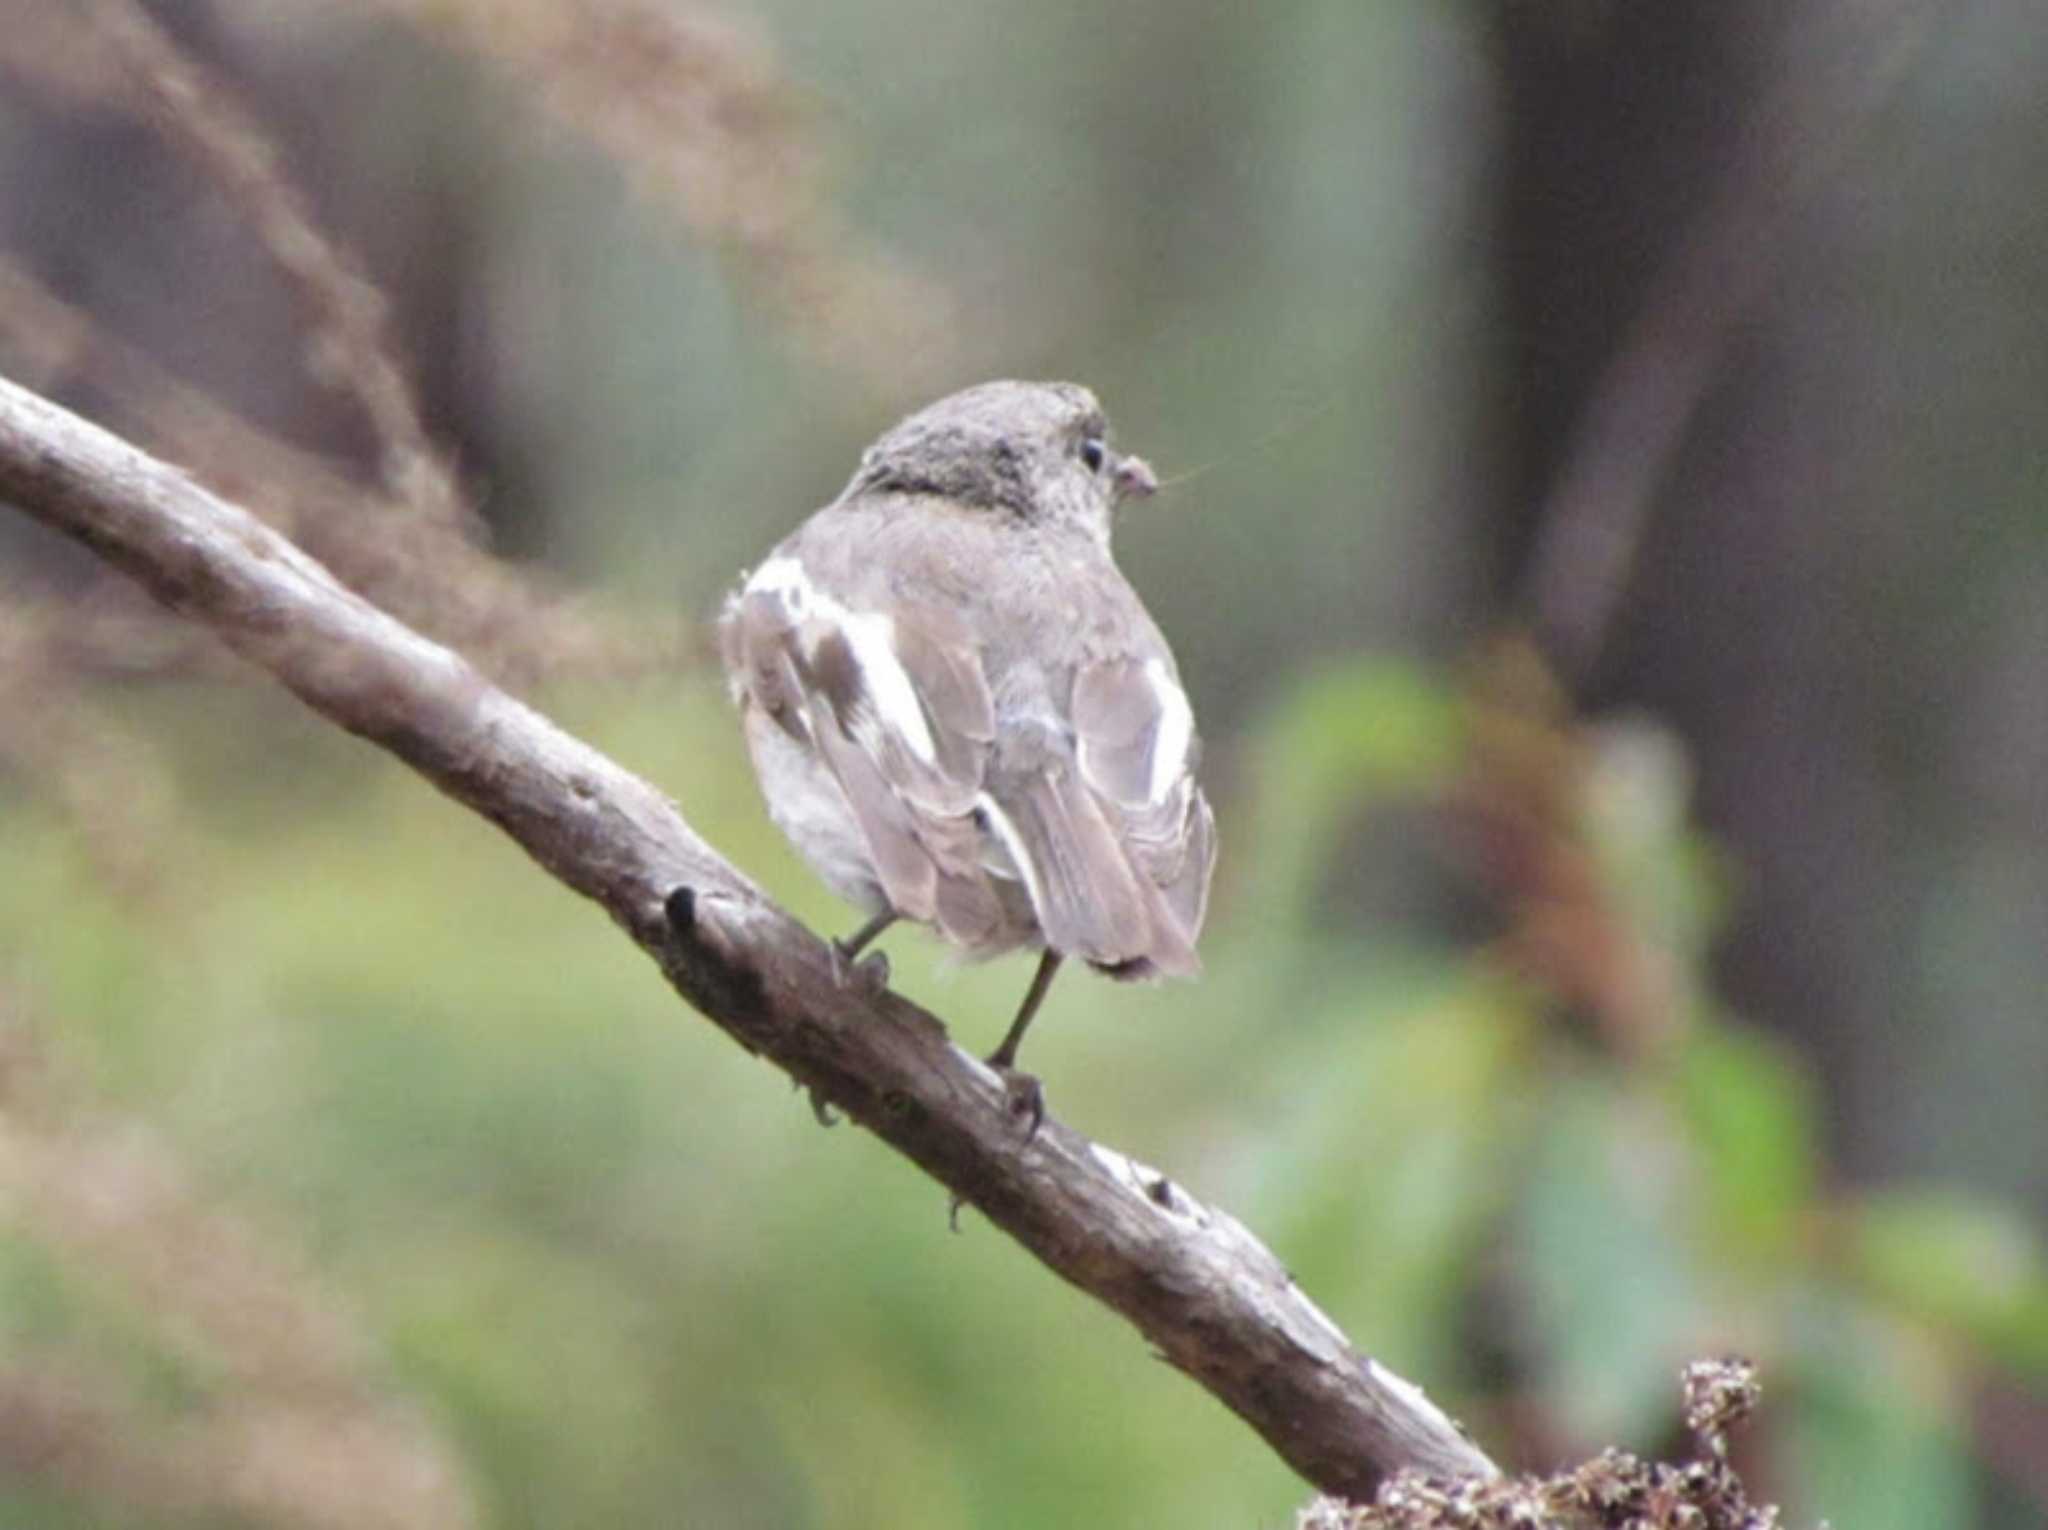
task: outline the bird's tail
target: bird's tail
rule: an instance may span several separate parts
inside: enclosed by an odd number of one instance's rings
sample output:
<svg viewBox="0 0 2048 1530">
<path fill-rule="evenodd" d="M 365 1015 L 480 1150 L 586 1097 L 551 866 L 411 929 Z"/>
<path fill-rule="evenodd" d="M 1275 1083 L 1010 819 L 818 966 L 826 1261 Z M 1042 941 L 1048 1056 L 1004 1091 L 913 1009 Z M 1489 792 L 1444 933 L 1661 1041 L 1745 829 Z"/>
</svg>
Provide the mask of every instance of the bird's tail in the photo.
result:
<svg viewBox="0 0 2048 1530">
<path fill-rule="evenodd" d="M 1048 946 L 1119 976 L 1192 976 L 1201 969 L 1190 935 L 1158 886 L 1137 868 L 1106 806 L 1069 772 L 1055 768 L 1022 781 L 1008 810 L 1030 863 L 1025 878 Z"/>
</svg>

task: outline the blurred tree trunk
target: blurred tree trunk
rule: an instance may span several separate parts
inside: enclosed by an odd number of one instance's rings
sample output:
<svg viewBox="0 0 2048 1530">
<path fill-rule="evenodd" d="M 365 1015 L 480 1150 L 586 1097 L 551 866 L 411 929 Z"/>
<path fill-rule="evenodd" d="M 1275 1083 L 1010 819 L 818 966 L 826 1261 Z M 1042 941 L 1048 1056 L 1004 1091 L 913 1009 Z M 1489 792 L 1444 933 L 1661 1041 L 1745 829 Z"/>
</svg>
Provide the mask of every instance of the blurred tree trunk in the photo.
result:
<svg viewBox="0 0 2048 1530">
<path fill-rule="evenodd" d="M 1879 998 L 1871 952 L 1887 928 L 1880 890 L 1892 884 L 1879 785 L 1864 777 L 1868 751 L 1848 581 L 1833 575 L 1829 413 L 1813 406 L 1826 381 L 1813 319 L 1779 298 L 1785 251 L 1747 248 L 1743 258 L 1769 263 L 1758 299 L 1719 340 L 1700 403 L 1657 472 L 1645 533 L 1595 657 L 1570 681 L 1588 709 L 1643 708 L 1671 722 L 1687 740 L 1700 770 L 1700 813 L 1747 870 L 1719 974 L 1735 1006 L 1801 1038 L 1835 1086 L 1827 1091 L 1839 1148 L 1852 1166 L 1872 1157 L 1867 1115 L 1877 1104 L 1852 1076 L 1853 1034 Z M 1498 253 L 1506 355 L 1499 404 L 1503 470 L 1496 532 L 1503 592 L 1523 586 L 1544 506 L 1586 421 L 1588 400 L 1627 329 L 1661 294 L 1653 284 L 1692 239 L 1757 131 L 1800 131 L 1800 119 L 1759 117 L 1760 86 L 1798 7 L 1723 0 L 1652 5 L 1502 5 L 1491 8 L 1504 111 Z"/>
</svg>

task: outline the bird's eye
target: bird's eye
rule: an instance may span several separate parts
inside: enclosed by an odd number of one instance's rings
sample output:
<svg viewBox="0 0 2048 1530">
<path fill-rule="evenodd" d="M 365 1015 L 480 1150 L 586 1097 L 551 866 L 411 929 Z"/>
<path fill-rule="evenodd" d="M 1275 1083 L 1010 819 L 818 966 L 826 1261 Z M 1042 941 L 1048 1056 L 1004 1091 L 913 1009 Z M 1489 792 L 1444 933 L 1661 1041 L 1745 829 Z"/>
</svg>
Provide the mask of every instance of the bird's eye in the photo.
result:
<svg viewBox="0 0 2048 1530">
<path fill-rule="evenodd" d="M 1079 448 L 1080 458 L 1090 472 L 1100 472 L 1106 460 L 1106 445 L 1100 437 L 1089 436 L 1082 441 Z"/>
</svg>

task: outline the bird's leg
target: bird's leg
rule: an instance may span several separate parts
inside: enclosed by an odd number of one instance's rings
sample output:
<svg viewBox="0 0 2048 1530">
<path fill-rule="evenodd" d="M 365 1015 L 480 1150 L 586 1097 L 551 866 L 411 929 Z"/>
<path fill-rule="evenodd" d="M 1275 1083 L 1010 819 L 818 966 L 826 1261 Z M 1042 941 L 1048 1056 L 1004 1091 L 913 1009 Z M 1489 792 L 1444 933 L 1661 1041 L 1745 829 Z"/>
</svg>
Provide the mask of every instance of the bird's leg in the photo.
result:
<svg viewBox="0 0 2048 1530">
<path fill-rule="evenodd" d="M 1009 1030 L 999 1046 L 986 1060 L 991 1067 L 1007 1070 L 1013 1069 L 1021 1040 L 1040 1007 L 1063 960 L 1061 953 L 1048 949 L 1043 953 L 1035 975 Z"/>
<path fill-rule="evenodd" d="M 1039 965 L 1016 1016 L 1003 1040 L 985 1061 L 1005 1075 L 1010 1092 L 1012 1112 L 1030 1117 L 1030 1134 L 1034 1134 L 1042 1122 L 1044 1113 L 1043 1091 L 1037 1079 L 1016 1069 L 1015 1062 L 1021 1040 L 1043 1002 L 1063 959 L 1061 953 L 1048 948 L 1042 955 Z"/>
<path fill-rule="evenodd" d="M 835 980 L 843 987 L 856 979 L 869 993 L 879 992 L 886 988 L 889 976 L 889 965 L 886 953 L 877 951 L 864 960 L 860 959 L 862 951 L 899 919 L 895 910 L 885 909 L 866 922 L 848 939 L 834 939 L 830 942 Z"/>
</svg>

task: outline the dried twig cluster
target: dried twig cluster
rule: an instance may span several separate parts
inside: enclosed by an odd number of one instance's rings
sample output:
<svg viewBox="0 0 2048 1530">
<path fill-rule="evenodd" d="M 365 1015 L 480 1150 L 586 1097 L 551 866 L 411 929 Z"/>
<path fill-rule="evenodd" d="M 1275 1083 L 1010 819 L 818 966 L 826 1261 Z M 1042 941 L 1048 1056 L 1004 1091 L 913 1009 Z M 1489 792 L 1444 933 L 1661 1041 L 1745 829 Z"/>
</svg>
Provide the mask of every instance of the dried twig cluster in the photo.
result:
<svg viewBox="0 0 2048 1530">
<path fill-rule="evenodd" d="M 1777 1506 L 1755 1504 L 1729 1460 L 1728 1436 L 1752 1414 L 1761 1395 L 1750 1363 L 1731 1358 L 1693 1362 L 1683 1376 L 1685 1425 L 1696 1447 L 1692 1458 L 1680 1463 L 1647 1462 L 1629 1452 L 1611 1448 L 1583 1464 L 1545 1477 L 1441 1479 L 1403 1471 L 1383 1485 L 1372 1505 L 1358 1506 L 1320 1498 L 1299 1516 L 1296 1530 L 1777 1530 L 1781 1523 Z"/>
</svg>

